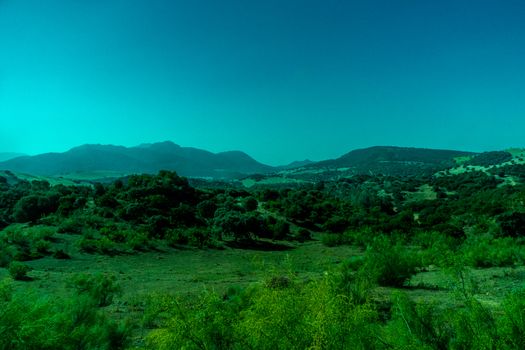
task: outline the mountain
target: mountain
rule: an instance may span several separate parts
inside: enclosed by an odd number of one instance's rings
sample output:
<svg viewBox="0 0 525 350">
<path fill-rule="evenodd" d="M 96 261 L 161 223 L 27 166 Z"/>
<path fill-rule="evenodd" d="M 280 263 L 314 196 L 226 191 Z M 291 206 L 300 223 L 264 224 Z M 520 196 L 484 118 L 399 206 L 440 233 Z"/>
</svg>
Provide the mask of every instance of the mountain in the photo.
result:
<svg viewBox="0 0 525 350">
<path fill-rule="evenodd" d="M 295 161 L 289 164 L 277 167 L 283 170 L 292 169 L 303 167 L 314 163 L 313 161 L 306 159 L 307 160 L 299 161 Z"/>
<path fill-rule="evenodd" d="M 442 150 L 419 148 L 400 147 L 388 146 L 377 146 L 368 148 L 355 150 L 351 151 L 336 159 L 318 162 L 307 166 L 307 168 L 324 169 L 339 169 L 340 171 L 355 174 L 370 174 L 399 175 L 403 176 L 435 173 L 437 171 L 452 167 L 456 164 L 456 159 L 462 157 L 471 157 L 476 155 L 476 153 L 451 150 Z"/>
<path fill-rule="evenodd" d="M 25 156 L 0 162 L 0 169 L 45 176 L 62 176 L 81 173 L 91 173 L 96 172 L 100 174 L 104 172 L 128 174 L 133 173 L 155 173 L 161 170 L 173 170 L 183 176 L 198 177 L 231 178 L 247 174 L 272 172 L 275 168 L 259 163 L 243 152 L 237 151 L 214 153 L 192 147 L 182 147 L 168 141 L 159 143 L 147 144 L 129 148 L 121 146 L 107 145 L 85 145 L 77 147 L 63 153 L 48 153 L 35 156 Z"/>
<path fill-rule="evenodd" d="M 0 162 L 6 161 L 17 157 L 23 156 L 23 154 L 18 153 L 4 152 L 0 152 Z"/>
</svg>

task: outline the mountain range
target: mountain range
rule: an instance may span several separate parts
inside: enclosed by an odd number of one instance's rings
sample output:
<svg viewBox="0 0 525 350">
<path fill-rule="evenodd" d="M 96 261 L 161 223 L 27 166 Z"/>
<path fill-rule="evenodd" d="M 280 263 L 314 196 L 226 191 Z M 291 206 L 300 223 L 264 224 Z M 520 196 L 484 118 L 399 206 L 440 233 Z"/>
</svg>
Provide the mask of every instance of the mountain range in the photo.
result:
<svg viewBox="0 0 525 350">
<path fill-rule="evenodd" d="M 51 176 L 60 176 L 78 173 L 101 172 L 106 172 L 127 174 L 136 173 L 155 173 L 161 170 L 173 170 L 184 176 L 195 177 L 230 178 L 237 177 L 243 174 L 266 173 L 273 171 L 273 167 L 259 163 L 245 153 L 237 151 L 214 153 L 192 147 L 182 147 L 168 141 L 159 143 L 147 144 L 129 148 L 121 146 L 107 145 L 85 145 L 77 147 L 63 153 L 47 153 L 34 156 L 24 156 L 0 162 L 0 169 L 36 175 Z"/>
<path fill-rule="evenodd" d="M 144 144 L 134 147 L 89 144 L 80 146 L 63 153 L 48 153 L 32 156 L 20 156 L 0 162 L 0 170 L 9 170 L 14 172 L 44 176 L 66 176 L 73 177 L 80 174 L 95 173 L 102 178 L 106 172 L 112 176 L 122 176 L 134 173 L 155 173 L 161 170 L 172 170 L 184 176 L 219 179 L 228 179 L 241 178 L 252 174 L 305 173 L 303 172 L 337 171 L 351 174 L 414 175 L 439 171 L 454 166 L 456 158 L 465 157 L 475 157 L 477 153 L 458 151 L 386 146 L 379 146 L 351 151 L 336 159 L 313 162 L 309 160 L 294 162 L 286 166 L 276 167 L 263 164 L 241 151 L 234 151 L 215 153 L 191 147 L 182 147 L 170 141 L 156 143 Z"/>
</svg>

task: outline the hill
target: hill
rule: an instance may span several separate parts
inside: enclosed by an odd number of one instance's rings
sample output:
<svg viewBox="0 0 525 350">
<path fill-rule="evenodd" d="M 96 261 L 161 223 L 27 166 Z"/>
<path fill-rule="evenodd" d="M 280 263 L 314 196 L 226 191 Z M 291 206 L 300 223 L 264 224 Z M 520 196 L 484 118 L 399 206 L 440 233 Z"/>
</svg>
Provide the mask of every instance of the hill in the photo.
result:
<svg viewBox="0 0 525 350">
<path fill-rule="evenodd" d="M 164 142 L 160 143 L 146 144 L 129 148 L 121 146 L 107 145 L 85 145 L 77 147 L 63 153 L 48 153 L 35 156 L 26 156 L 14 158 L 0 163 L 0 169 L 45 176 L 68 176 L 89 173 L 95 173 L 102 178 L 104 172 L 111 173 L 112 177 L 116 174 L 124 175 L 134 173 L 155 173 L 161 170 L 173 170 L 184 176 L 195 177 L 232 178 L 247 174 L 272 172 L 275 168 L 259 163 L 243 152 L 237 151 L 214 153 L 195 148 L 182 147 L 171 142 Z"/>
<path fill-rule="evenodd" d="M 354 174 L 368 174 L 399 175 L 407 176 L 423 174 L 430 174 L 440 170 L 452 167 L 456 164 L 455 159 L 459 157 L 465 157 L 477 155 L 475 153 L 469 152 L 450 150 L 442 150 L 418 148 L 399 147 L 387 146 L 377 146 L 369 148 L 354 150 L 336 159 L 332 160 L 323 161 L 310 165 L 311 168 L 343 169 Z"/>
</svg>

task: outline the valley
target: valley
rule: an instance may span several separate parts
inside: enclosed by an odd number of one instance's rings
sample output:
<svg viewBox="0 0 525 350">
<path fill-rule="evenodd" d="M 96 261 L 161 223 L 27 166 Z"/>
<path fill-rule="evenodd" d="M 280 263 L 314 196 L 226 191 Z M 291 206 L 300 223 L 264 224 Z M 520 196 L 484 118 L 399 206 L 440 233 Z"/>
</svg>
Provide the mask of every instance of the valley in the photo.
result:
<svg viewBox="0 0 525 350">
<path fill-rule="evenodd" d="M 25 175 L 8 169 L 0 173 L 0 274 L 3 309 L 19 312 L 0 314 L 0 323 L 47 325 L 42 338 L 15 326 L 16 338 L 42 346 L 46 339 L 63 339 L 71 349 L 79 346 L 142 349 L 197 347 L 194 342 L 226 348 L 270 348 L 282 343 L 283 332 L 295 335 L 291 342 L 308 346 L 322 340 L 327 348 L 356 346 L 381 349 L 429 346 L 458 340 L 473 346 L 488 341 L 500 347 L 517 340 L 508 325 L 521 307 L 525 275 L 525 192 L 522 151 L 470 154 L 436 151 L 436 157 L 422 161 L 433 152 L 414 149 L 373 148 L 338 169 L 312 163 L 272 173 L 248 175 L 239 179 L 187 179 L 170 170 L 153 174 L 128 174 L 123 177 L 103 169 L 74 176 Z M 71 313 L 82 312 L 92 316 L 71 323 L 54 319 L 55 315 L 71 320 Z M 485 321 L 479 333 L 469 333 L 464 329 Z M 381 174 L 358 170 L 367 167 L 383 170 Z M 427 327 L 414 335 L 413 327 Z M 107 175 L 103 183 L 93 177 Z M 288 328 L 275 327 L 283 322 L 289 323 Z M 449 333 L 441 334 L 441 327 L 449 327 Z M 60 329 L 71 328 L 72 337 Z M 214 326 L 202 327 L 205 320 Z M 93 338 L 94 331 L 105 335 Z"/>
</svg>

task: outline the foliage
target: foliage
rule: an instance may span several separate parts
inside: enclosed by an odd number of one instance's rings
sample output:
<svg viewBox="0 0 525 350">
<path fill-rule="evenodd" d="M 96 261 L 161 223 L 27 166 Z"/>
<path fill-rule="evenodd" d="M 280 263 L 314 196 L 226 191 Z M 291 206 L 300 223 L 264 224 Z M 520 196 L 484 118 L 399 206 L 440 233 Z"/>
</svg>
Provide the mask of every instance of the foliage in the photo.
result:
<svg viewBox="0 0 525 350">
<path fill-rule="evenodd" d="M 13 279 L 18 280 L 27 280 L 28 278 L 27 273 L 32 270 L 29 266 L 23 263 L 15 261 L 14 261 L 9 264 L 9 265 L 8 269 L 9 273 Z"/>
<path fill-rule="evenodd" d="M 70 284 L 77 292 L 80 295 L 87 295 L 94 301 L 97 306 L 101 307 L 110 305 L 112 303 L 114 296 L 121 292 L 121 288 L 116 282 L 115 276 L 100 273 L 92 275 L 84 274 L 78 274 L 71 279 Z"/>
<path fill-rule="evenodd" d="M 128 345 L 130 329 L 126 322 L 118 323 L 109 319 L 107 315 L 96 308 L 88 295 L 72 295 L 65 298 L 55 298 L 41 297 L 30 291 L 14 292 L 8 282 L 2 281 L 0 285 L 0 349 L 20 350 L 33 349 L 55 349 L 59 350 L 96 349 L 123 349 Z"/>
<path fill-rule="evenodd" d="M 379 285 L 384 286 L 400 287 L 415 273 L 419 263 L 417 256 L 414 252 L 398 243 L 394 245 L 388 237 L 382 236 L 378 236 L 372 243 L 366 251 L 363 264 L 362 271 L 375 280 Z"/>
<path fill-rule="evenodd" d="M 368 349 L 373 348 L 379 343 L 375 336 L 377 315 L 371 305 L 355 305 L 348 298 L 338 295 L 338 289 L 330 277 L 301 286 L 294 282 L 283 284 L 278 288 L 254 287 L 243 290 L 231 290 L 222 298 L 214 293 L 207 292 L 196 301 L 191 302 L 180 299 L 174 301 L 170 310 L 171 316 L 160 329 L 153 331 L 147 338 L 148 348 L 163 349 L 179 348 L 194 349 L 212 348 L 217 349 L 252 349 L 343 348 Z"/>
</svg>

